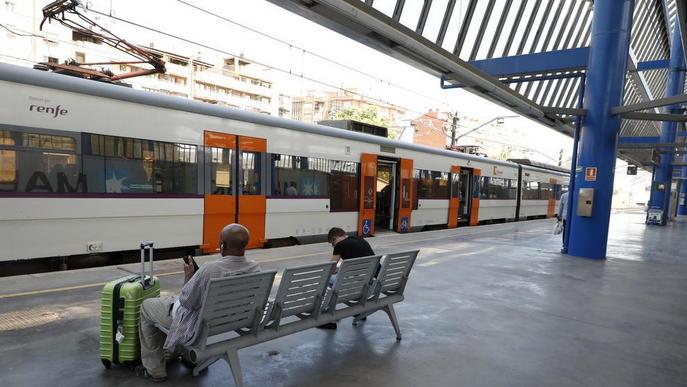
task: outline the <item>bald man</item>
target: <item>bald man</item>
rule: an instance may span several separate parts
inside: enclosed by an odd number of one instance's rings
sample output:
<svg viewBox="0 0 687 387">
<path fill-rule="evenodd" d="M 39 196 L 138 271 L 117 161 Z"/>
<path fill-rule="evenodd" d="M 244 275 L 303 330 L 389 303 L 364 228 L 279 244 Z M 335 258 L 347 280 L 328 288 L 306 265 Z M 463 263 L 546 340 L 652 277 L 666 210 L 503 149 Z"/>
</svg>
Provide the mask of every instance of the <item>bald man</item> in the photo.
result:
<svg viewBox="0 0 687 387">
<path fill-rule="evenodd" d="M 220 234 L 220 252 L 222 259 L 204 264 L 195 273 L 192 261 L 184 265 L 185 282 L 178 297 L 167 296 L 145 300 L 141 305 L 139 333 L 141 347 L 142 367 L 137 368 L 137 373 L 156 382 L 166 381 L 166 360 L 176 354 L 177 346 L 189 344 L 198 325 L 201 305 L 208 281 L 213 278 L 257 272 L 261 270 L 257 262 L 247 260 L 244 255 L 249 239 L 249 231 L 241 224 L 231 224 L 223 228 Z M 156 322 L 170 329 L 167 336 L 155 326 Z"/>
</svg>

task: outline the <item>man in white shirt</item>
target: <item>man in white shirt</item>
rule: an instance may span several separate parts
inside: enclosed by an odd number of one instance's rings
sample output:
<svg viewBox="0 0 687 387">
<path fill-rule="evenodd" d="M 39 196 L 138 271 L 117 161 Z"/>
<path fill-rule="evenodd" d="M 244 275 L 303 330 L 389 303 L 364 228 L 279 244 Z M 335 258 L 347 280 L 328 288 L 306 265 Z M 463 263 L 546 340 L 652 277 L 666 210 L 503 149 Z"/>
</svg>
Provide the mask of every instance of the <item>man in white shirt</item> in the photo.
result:
<svg viewBox="0 0 687 387">
<path fill-rule="evenodd" d="M 221 231 L 220 238 L 220 252 L 222 259 L 204 264 L 195 272 L 192 260 L 184 265 L 185 283 L 181 290 L 179 297 L 168 296 L 146 300 L 142 303 L 140 317 L 139 334 L 143 367 L 138 369 L 139 373 L 155 382 L 161 382 L 166 380 L 166 360 L 175 354 L 177 346 L 189 344 L 198 325 L 201 305 L 206 287 L 210 279 L 261 271 L 258 262 L 247 260 L 244 255 L 246 246 L 249 240 L 249 232 L 245 227 L 239 224 L 230 224 Z M 166 335 L 154 325 L 159 323 L 169 329 L 169 335 Z"/>
</svg>

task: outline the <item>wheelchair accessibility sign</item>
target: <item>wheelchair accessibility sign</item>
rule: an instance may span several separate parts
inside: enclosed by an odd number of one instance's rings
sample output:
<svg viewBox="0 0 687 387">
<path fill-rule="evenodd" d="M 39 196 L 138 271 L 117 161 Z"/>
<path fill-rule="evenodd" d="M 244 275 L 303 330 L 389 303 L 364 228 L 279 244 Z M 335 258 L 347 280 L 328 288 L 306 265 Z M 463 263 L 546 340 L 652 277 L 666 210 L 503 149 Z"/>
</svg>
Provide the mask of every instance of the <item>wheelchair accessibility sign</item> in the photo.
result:
<svg viewBox="0 0 687 387">
<path fill-rule="evenodd" d="M 371 233 L 372 228 L 372 224 L 370 219 L 363 219 L 362 230 L 363 237 L 364 236 L 369 236 Z"/>
<path fill-rule="evenodd" d="M 408 217 L 403 217 L 401 218 L 400 227 L 400 232 L 403 233 L 408 232 L 409 230 L 409 222 Z"/>
</svg>

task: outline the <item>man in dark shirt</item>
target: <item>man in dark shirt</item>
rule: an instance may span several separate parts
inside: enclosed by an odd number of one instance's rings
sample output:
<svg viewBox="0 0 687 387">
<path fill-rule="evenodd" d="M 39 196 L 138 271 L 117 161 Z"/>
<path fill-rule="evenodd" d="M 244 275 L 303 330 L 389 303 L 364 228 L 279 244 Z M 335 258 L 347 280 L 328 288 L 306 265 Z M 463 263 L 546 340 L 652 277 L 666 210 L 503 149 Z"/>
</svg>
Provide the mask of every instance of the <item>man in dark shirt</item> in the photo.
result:
<svg viewBox="0 0 687 387">
<path fill-rule="evenodd" d="M 361 238 L 356 236 L 348 236 L 344 230 L 337 227 L 329 229 L 328 237 L 328 241 L 333 247 L 333 253 L 330 261 L 337 262 L 341 260 L 375 255 L 375 254 L 368 242 Z M 338 325 L 334 322 L 319 326 L 318 328 L 327 329 L 336 329 Z M 330 277 L 329 286 L 332 287 L 336 281 L 336 274 L 334 274 Z"/>
<path fill-rule="evenodd" d="M 337 262 L 341 259 L 345 260 L 346 259 L 362 257 L 375 255 L 368 242 L 363 239 L 356 236 L 348 236 L 343 229 L 335 227 L 328 232 L 328 241 L 334 248 L 331 260 Z"/>
</svg>

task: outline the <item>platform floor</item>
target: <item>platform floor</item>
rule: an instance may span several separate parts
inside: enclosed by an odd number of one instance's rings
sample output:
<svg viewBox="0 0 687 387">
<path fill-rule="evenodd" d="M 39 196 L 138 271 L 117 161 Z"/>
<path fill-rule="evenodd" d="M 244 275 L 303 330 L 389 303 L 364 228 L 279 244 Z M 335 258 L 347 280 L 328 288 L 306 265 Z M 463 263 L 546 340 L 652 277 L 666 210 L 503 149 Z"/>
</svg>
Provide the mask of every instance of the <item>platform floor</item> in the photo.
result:
<svg viewBox="0 0 687 387">
<path fill-rule="evenodd" d="M 373 314 L 362 327 L 351 327 L 350 320 L 342 320 L 337 331 L 311 330 L 240 351 L 246 386 L 687 386 L 687 221 L 678 221 L 664 228 L 643 226 L 643 212 L 613 214 L 608 259 L 604 262 L 561 256 L 559 237 L 551 235 L 552 220 L 545 220 L 372 238 L 371 243 L 378 253 L 421 247 L 422 251 L 408 285 L 405 301 L 396 307 L 404 339 L 397 343 L 389 321 L 384 314 Z M 0 278 L 0 373 L 3 386 L 89 386 L 150 385 L 124 369 L 104 370 L 98 357 L 99 294 L 101 283 L 137 269 L 136 265 L 17 277 Z M 324 244 L 249 252 L 268 269 L 327 260 L 331 247 Z M 219 361 L 197 379 L 181 364 L 171 364 L 166 385 L 234 386 L 226 363 Z M 164 261 L 155 270 L 161 275 L 163 292 L 176 293 L 182 283 L 179 262 Z"/>
</svg>

